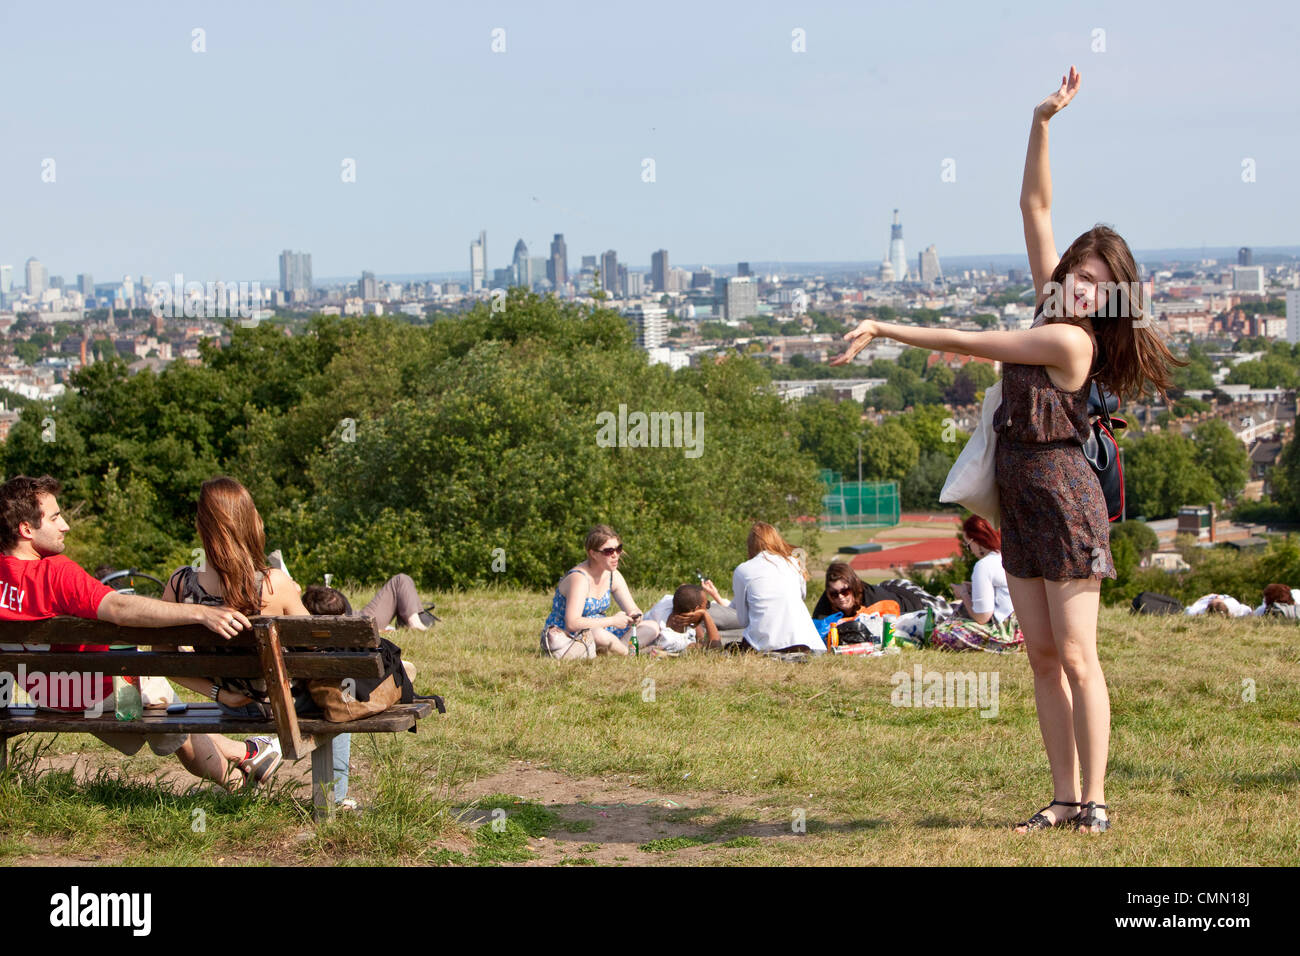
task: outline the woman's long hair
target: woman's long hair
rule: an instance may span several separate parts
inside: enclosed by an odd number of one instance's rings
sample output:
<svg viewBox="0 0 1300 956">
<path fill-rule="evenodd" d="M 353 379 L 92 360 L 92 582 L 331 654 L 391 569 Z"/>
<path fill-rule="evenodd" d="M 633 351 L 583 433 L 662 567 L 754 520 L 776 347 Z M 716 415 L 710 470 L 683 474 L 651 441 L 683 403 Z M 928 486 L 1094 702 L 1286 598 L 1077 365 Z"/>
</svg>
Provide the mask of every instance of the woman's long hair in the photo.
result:
<svg viewBox="0 0 1300 956">
<path fill-rule="evenodd" d="M 864 584 L 849 563 L 836 561 L 831 563 L 825 573 L 825 590 L 829 593 L 833 584 L 838 583 L 846 585 L 854 596 L 856 608 L 863 607 L 864 597 Z"/>
<path fill-rule="evenodd" d="M 762 552 L 770 552 L 793 562 L 806 581 L 808 577 L 808 573 L 799 553 L 782 537 L 775 527 L 765 522 L 759 521 L 754 523 L 747 538 L 748 557 L 752 559 Z"/>
<path fill-rule="evenodd" d="M 227 605 L 247 615 L 261 614 L 262 601 L 257 582 L 258 573 L 270 569 L 265 554 L 265 536 L 263 522 L 247 489 L 235 479 L 223 476 L 211 479 L 202 484 L 198 503 L 196 523 L 207 561 L 219 576 Z"/>
<path fill-rule="evenodd" d="M 1099 363 L 1095 379 L 1121 400 L 1140 397 L 1149 383 L 1168 405 L 1167 389 L 1171 387 L 1170 367 L 1189 364 L 1174 357 L 1151 325 L 1135 260 L 1127 243 L 1116 231 L 1104 225 L 1097 225 L 1077 238 L 1062 256 L 1051 276 L 1052 290 L 1046 295 L 1040 290 L 1039 309 L 1049 316 L 1045 321 L 1078 323 L 1078 319 L 1067 318 L 1063 291 L 1067 274 L 1075 272 L 1089 256 L 1095 254 L 1105 261 L 1112 275 L 1113 286 L 1104 305 L 1099 303 L 1091 317 L 1099 348 Z"/>
</svg>

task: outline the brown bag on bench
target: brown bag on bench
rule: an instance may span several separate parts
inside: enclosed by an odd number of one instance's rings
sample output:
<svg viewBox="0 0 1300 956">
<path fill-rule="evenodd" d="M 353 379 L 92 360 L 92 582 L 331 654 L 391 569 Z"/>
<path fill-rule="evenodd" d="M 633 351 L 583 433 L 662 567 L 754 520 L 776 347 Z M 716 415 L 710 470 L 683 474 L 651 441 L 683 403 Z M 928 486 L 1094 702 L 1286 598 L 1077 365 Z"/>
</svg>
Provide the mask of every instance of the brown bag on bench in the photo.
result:
<svg viewBox="0 0 1300 956">
<path fill-rule="evenodd" d="M 313 701 L 321 710 L 326 720 L 332 722 L 345 722 L 362 719 L 383 712 L 396 703 L 411 703 L 414 699 L 414 691 L 401 660 L 401 649 L 385 638 L 380 638 L 380 651 L 385 672 L 382 677 L 340 680 L 330 679 L 314 679 L 307 683 Z"/>
</svg>

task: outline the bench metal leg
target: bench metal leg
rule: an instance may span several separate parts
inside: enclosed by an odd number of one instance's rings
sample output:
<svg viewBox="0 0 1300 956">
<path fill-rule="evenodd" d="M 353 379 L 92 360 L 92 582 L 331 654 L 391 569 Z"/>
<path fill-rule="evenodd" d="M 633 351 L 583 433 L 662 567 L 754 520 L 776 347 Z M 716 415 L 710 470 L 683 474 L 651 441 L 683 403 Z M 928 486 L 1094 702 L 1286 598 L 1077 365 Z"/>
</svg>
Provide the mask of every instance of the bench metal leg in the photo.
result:
<svg viewBox="0 0 1300 956">
<path fill-rule="evenodd" d="M 332 743 L 336 735 L 316 735 L 316 745 L 311 753 L 312 771 L 313 817 L 318 822 L 328 817 L 334 806 L 335 782 Z"/>
</svg>

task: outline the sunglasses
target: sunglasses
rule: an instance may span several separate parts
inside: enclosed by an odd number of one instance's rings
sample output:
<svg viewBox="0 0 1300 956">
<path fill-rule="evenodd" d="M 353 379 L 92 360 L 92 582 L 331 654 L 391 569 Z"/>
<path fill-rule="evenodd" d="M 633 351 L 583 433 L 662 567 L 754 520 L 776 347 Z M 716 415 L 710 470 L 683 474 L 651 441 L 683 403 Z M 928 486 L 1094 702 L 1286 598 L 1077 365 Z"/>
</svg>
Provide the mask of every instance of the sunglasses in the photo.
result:
<svg viewBox="0 0 1300 956">
<path fill-rule="evenodd" d="M 843 588 L 839 589 L 828 589 L 826 593 L 833 598 L 843 596 L 851 593 L 851 589 L 847 588 Z"/>
<path fill-rule="evenodd" d="M 612 556 L 616 554 L 621 554 L 623 550 L 622 544 L 616 546 L 597 549 L 597 552 L 606 556 Z"/>
</svg>

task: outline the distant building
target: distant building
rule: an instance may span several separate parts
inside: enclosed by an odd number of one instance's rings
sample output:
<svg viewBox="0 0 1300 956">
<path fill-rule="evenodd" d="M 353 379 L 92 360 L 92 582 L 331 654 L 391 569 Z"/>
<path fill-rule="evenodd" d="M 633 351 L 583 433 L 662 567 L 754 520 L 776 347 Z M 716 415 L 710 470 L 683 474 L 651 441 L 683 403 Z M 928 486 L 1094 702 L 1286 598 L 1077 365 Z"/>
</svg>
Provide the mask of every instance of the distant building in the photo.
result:
<svg viewBox="0 0 1300 956">
<path fill-rule="evenodd" d="M 627 271 L 620 266 L 620 270 L 623 276 L 624 293 L 627 298 L 636 298 L 643 295 L 645 290 L 644 285 L 645 274 L 641 273 Z"/>
<path fill-rule="evenodd" d="M 936 247 L 933 243 L 924 251 L 918 255 L 918 272 L 922 283 L 927 284 L 943 279 Z"/>
<path fill-rule="evenodd" d="M 609 250 L 601 255 L 600 270 L 600 286 L 609 298 L 614 298 L 618 297 L 619 281 L 618 265 L 616 251 Z"/>
<path fill-rule="evenodd" d="M 1238 266 L 1253 266 L 1253 253 L 1251 247 L 1241 247 L 1238 251 L 1238 258 L 1237 262 Z"/>
<path fill-rule="evenodd" d="M 372 272 L 363 271 L 358 286 L 358 293 L 360 298 L 364 300 L 372 300 L 378 298 L 378 285 L 375 276 Z"/>
<path fill-rule="evenodd" d="M 290 302 L 304 302 L 310 299 L 312 287 L 311 254 L 293 252 L 285 249 L 280 255 L 279 263 L 280 271 L 280 289 Z"/>
<path fill-rule="evenodd" d="M 1233 291 L 1263 294 L 1265 290 L 1264 277 L 1264 271 L 1262 266 L 1235 266 L 1233 270 Z"/>
<path fill-rule="evenodd" d="M 486 284 L 487 270 L 486 261 L 486 232 L 481 230 L 479 238 L 472 242 L 470 248 L 470 292 L 476 292 L 483 290 Z"/>
<path fill-rule="evenodd" d="M 567 248 L 563 234 L 555 234 L 550 247 L 550 255 L 547 267 L 547 277 L 557 289 L 568 283 L 567 262 Z"/>
<path fill-rule="evenodd" d="M 699 270 L 691 273 L 690 289 L 711 289 L 714 284 L 714 272 L 710 267 L 704 266 Z"/>
<path fill-rule="evenodd" d="M 0 295 L 8 295 L 12 290 L 12 283 L 13 269 L 12 265 L 0 265 Z"/>
<path fill-rule="evenodd" d="M 737 267 L 737 277 L 746 277 L 751 276 L 750 264 L 747 262 L 738 262 Z"/>
<path fill-rule="evenodd" d="M 1289 343 L 1294 344 L 1300 342 L 1300 290 L 1292 290 L 1286 291 L 1286 338 Z"/>
<path fill-rule="evenodd" d="M 889 260 L 893 270 L 893 281 L 902 282 L 908 278 L 907 262 L 905 253 L 902 228 L 898 209 L 894 209 L 889 250 Z"/>
<path fill-rule="evenodd" d="M 511 284 L 531 288 L 530 266 L 528 259 L 528 249 L 522 237 L 517 242 L 513 252 L 511 269 L 512 273 L 512 280 Z"/>
<path fill-rule="evenodd" d="M 47 270 L 35 257 L 30 257 L 25 264 L 27 293 L 39 298 L 47 288 Z"/>
<path fill-rule="evenodd" d="M 78 274 L 77 279 L 77 288 L 86 299 L 93 298 L 95 294 L 93 278 L 93 274 Z M 151 284 L 148 288 L 152 288 Z"/>
<path fill-rule="evenodd" d="M 657 305 L 637 305 L 628 310 L 624 314 L 636 332 L 638 345 L 646 350 L 658 348 L 667 339 L 668 327 L 667 309 Z"/>
<path fill-rule="evenodd" d="M 581 257 L 581 269 L 585 270 L 590 269 L 594 271 L 597 267 L 597 258 L 595 255 L 587 256 L 585 255 Z"/>
<path fill-rule="evenodd" d="M 752 277 L 733 277 L 726 280 L 724 299 L 724 315 L 729 322 L 739 320 L 758 314 L 757 299 L 757 284 Z"/>
<path fill-rule="evenodd" d="M 653 292 L 664 293 L 670 291 L 668 286 L 670 270 L 668 250 L 660 249 L 652 254 L 652 266 L 651 275 Z"/>
</svg>

